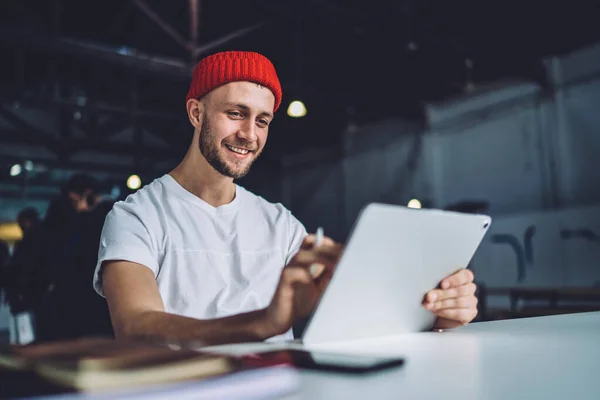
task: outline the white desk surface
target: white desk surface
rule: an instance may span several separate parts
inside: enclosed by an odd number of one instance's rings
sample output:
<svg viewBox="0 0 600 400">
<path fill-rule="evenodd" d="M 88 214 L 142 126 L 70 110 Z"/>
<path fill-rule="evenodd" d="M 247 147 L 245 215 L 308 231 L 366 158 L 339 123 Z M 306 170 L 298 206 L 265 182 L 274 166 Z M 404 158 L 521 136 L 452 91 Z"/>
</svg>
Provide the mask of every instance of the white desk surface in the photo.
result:
<svg viewBox="0 0 600 400">
<path fill-rule="evenodd" d="M 360 376 L 301 371 L 302 389 L 293 399 L 452 399 L 545 399 L 600 399 L 600 312 L 585 313 L 478 323 L 445 332 L 430 332 L 400 335 L 386 338 L 311 348 L 346 353 L 381 355 L 397 355 L 405 357 L 406 363 L 401 368 Z M 213 347 L 217 351 L 229 354 L 236 354 L 280 348 L 301 348 L 301 344 L 264 344 L 260 343 Z"/>
</svg>

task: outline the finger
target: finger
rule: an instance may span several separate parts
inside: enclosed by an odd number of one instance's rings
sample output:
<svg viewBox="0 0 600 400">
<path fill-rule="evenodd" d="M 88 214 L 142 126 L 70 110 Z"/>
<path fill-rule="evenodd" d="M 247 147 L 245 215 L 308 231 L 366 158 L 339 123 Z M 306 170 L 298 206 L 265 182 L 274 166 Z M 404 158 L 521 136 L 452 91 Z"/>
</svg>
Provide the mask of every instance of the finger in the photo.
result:
<svg viewBox="0 0 600 400">
<path fill-rule="evenodd" d="M 301 248 L 301 249 L 305 250 L 309 250 L 313 248 L 314 248 L 315 243 L 316 239 L 316 235 L 312 234 L 308 234 L 310 235 L 306 236 L 302 243 Z M 321 245 L 324 246 L 336 246 L 336 243 L 330 237 L 324 236 Z"/>
<path fill-rule="evenodd" d="M 302 283 L 307 284 L 311 282 L 312 280 L 311 276 L 305 268 L 297 267 L 286 267 L 282 272 L 281 281 L 286 285 L 291 285 L 295 283 Z"/>
<path fill-rule="evenodd" d="M 464 297 L 452 298 L 425 304 L 425 308 L 431 311 L 436 312 L 440 310 L 456 308 L 476 308 L 478 303 L 477 297 L 473 296 Z"/>
<path fill-rule="evenodd" d="M 336 266 L 332 266 L 334 267 L 324 268 L 323 270 L 319 275 L 313 278 L 313 280 L 318 290 L 322 292 L 324 291 L 333 277 L 335 270 Z"/>
<path fill-rule="evenodd" d="M 310 265 L 309 270 L 311 276 L 315 279 L 319 278 L 326 269 L 326 266 L 322 264 L 318 263 L 314 263 Z"/>
<path fill-rule="evenodd" d="M 298 266 L 302 266 L 306 267 L 312 264 L 319 263 L 323 264 L 327 266 L 332 266 L 337 263 L 338 258 L 336 254 L 334 254 L 322 251 L 316 251 L 302 251 L 298 252 L 290 262 L 289 265 Z"/>
<path fill-rule="evenodd" d="M 457 287 L 471 282 L 474 280 L 474 276 L 473 272 L 467 269 L 462 269 L 457 272 L 442 280 L 439 286 L 443 289 L 448 289 L 453 287 Z"/>
<path fill-rule="evenodd" d="M 454 288 L 444 290 L 440 289 L 436 289 L 432 290 L 426 294 L 425 299 L 426 302 L 431 303 L 442 300 L 452 298 L 471 296 L 475 294 L 476 290 L 476 285 L 473 283 L 470 283 Z"/>
<path fill-rule="evenodd" d="M 327 265 L 332 265 L 338 262 L 340 251 L 336 246 L 322 246 L 318 248 L 310 250 L 301 250 L 294 256 L 290 262 L 290 265 L 307 266 L 314 263 L 321 263 Z"/>
<path fill-rule="evenodd" d="M 436 312 L 436 315 L 441 318 L 443 318 L 454 321 L 457 321 L 463 324 L 465 324 L 471 321 L 476 317 L 477 313 L 477 309 L 469 308 L 454 308 L 452 309 L 447 309 Z"/>
<path fill-rule="evenodd" d="M 314 234 L 309 234 L 309 235 L 305 237 L 301 245 L 300 249 L 303 250 L 309 250 L 313 248 L 315 241 L 316 238 Z"/>
</svg>

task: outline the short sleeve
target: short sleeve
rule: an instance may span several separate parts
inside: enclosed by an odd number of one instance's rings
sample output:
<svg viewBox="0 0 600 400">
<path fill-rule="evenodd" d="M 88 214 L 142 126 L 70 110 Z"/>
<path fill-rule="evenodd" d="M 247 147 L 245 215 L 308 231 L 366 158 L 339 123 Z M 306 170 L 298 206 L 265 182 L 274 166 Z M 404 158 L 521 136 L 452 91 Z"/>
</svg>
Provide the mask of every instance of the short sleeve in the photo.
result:
<svg viewBox="0 0 600 400">
<path fill-rule="evenodd" d="M 288 222 L 289 236 L 289 243 L 285 260 L 285 265 L 288 265 L 293 256 L 298 252 L 301 246 L 303 241 L 307 235 L 307 231 L 301 222 L 290 213 L 289 214 Z"/>
<path fill-rule="evenodd" d="M 151 231 L 148 227 L 149 221 L 141 217 L 128 202 L 118 202 L 106 217 L 102 231 L 99 245 L 98 260 L 94 273 L 93 284 L 94 288 L 100 295 L 104 296 L 102 285 L 101 268 L 104 261 L 119 260 L 134 262 L 148 267 L 157 277 L 158 271 L 158 254 Z"/>
</svg>

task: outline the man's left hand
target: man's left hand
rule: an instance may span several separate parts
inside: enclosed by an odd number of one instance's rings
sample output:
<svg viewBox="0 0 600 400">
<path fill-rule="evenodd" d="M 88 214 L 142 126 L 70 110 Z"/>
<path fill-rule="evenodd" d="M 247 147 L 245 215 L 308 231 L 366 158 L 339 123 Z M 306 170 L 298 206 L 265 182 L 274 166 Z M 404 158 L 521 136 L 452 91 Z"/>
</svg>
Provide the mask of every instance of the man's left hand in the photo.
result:
<svg viewBox="0 0 600 400">
<path fill-rule="evenodd" d="M 466 268 L 461 270 L 447 277 L 441 281 L 440 288 L 429 291 L 425 296 L 423 304 L 425 308 L 434 313 L 438 318 L 433 329 L 449 329 L 465 325 L 472 321 L 477 315 L 477 306 L 478 300 L 475 295 L 476 287 L 474 283 L 474 273 Z"/>
</svg>

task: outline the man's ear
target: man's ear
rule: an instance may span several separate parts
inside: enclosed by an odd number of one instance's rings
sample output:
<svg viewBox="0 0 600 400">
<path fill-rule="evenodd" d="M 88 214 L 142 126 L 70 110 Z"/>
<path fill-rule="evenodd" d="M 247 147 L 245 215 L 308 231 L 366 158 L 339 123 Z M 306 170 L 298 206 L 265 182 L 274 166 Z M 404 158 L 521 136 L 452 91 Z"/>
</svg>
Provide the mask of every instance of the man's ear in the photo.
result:
<svg viewBox="0 0 600 400">
<path fill-rule="evenodd" d="M 191 98 L 187 101 L 186 106 L 189 119 L 192 125 L 196 128 L 200 129 L 202 124 L 202 120 L 204 115 L 204 103 L 200 100 Z"/>
</svg>

